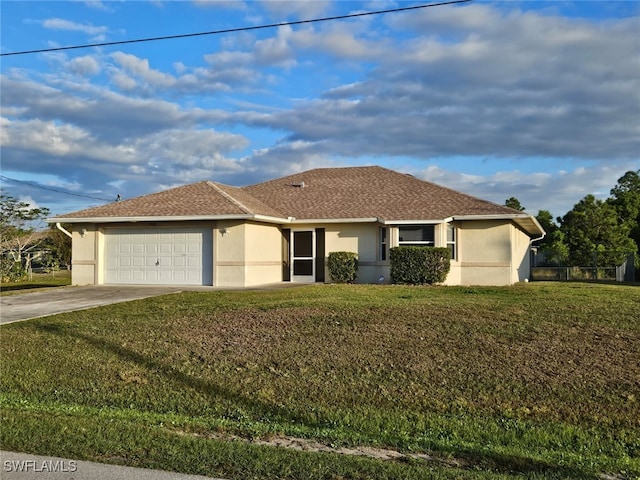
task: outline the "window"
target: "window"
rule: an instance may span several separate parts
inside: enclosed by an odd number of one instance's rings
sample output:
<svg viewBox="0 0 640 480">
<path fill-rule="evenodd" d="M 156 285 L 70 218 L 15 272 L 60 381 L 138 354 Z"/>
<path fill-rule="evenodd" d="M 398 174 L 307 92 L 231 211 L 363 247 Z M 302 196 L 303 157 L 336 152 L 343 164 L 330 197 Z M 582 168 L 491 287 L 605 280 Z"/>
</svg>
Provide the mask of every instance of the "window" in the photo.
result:
<svg viewBox="0 0 640 480">
<path fill-rule="evenodd" d="M 455 261 L 457 257 L 456 245 L 457 229 L 452 225 L 447 223 L 447 247 L 450 251 L 450 258 Z"/>
<path fill-rule="evenodd" d="M 387 227 L 380 227 L 379 230 L 380 247 L 379 256 L 379 260 L 383 261 L 387 261 L 387 250 L 388 246 L 387 233 Z"/>
<path fill-rule="evenodd" d="M 399 227 L 399 245 L 430 246 L 434 246 L 434 225 L 408 225 Z"/>
</svg>

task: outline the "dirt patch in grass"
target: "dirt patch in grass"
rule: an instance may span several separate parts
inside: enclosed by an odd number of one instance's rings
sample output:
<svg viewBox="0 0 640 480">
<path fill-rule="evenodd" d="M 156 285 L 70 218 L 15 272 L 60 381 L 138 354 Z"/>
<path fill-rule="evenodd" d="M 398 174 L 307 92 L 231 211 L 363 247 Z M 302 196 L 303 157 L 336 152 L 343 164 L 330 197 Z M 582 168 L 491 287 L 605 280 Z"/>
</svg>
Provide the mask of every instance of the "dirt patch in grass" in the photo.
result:
<svg viewBox="0 0 640 480">
<path fill-rule="evenodd" d="M 205 365 L 215 365 L 223 372 L 233 369 L 239 388 L 248 383 L 253 385 L 253 393 L 284 403 L 305 401 L 310 394 L 335 407 L 370 405 L 396 409 L 447 411 L 478 411 L 521 418 L 551 419 L 590 424 L 604 420 L 620 425 L 639 426 L 638 419 L 631 415 L 639 411 L 637 393 L 640 386 L 640 334 L 610 327 L 580 324 L 564 325 L 548 322 L 527 322 L 503 313 L 480 319 L 476 311 L 471 318 L 453 307 L 414 306 L 401 308 L 378 308 L 338 312 L 323 308 L 279 308 L 260 310 L 252 308 L 220 312 L 200 317 L 188 316 L 171 322 L 171 333 L 186 348 L 182 350 Z M 326 383 L 330 381 L 335 388 L 327 390 Z"/>
<path fill-rule="evenodd" d="M 343 455 L 366 457 L 386 461 L 404 461 L 408 459 L 420 460 L 434 465 L 461 468 L 469 468 L 472 464 L 469 460 L 447 458 L 421 453 L 404 453 L 397 450 L 368 446 L 338 447 L 324 444 L 311 439 L 287 436 L 273 436 L 257 439 L 249 439 L 234 435 L 215 433 L 205 435 L 189 433 L 178 430 L 172 431 L 179 435 L 203 437 L 227 441 L 237 441 L 262 446 L 275 447 L 298 451 L 332 453 Z"/>
</svg>

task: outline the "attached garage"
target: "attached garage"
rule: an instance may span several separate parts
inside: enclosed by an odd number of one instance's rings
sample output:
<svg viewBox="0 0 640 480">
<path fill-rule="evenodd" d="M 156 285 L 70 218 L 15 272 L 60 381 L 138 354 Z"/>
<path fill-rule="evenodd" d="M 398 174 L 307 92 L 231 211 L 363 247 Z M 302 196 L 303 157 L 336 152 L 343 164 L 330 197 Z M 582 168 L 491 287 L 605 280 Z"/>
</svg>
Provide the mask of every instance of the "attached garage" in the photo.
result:
<svg viewBox="0 0 640 480">
<path fill-rule="evenodd" d="M 105 262 L 104 283 L 109 284 L 188 285 L 212 285 L 213 256 L 212 239 L 212 230 L 201 228 L 141 228 L 105 228 L 104 233 L 104 258 Z"/>
</svg>

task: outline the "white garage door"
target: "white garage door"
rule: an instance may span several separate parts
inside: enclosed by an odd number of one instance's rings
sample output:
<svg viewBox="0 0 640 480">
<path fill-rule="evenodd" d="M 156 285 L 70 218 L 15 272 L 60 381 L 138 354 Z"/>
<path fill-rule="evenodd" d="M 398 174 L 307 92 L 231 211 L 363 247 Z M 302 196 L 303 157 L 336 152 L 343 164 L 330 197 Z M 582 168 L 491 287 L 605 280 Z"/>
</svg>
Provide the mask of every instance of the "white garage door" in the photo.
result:
<svg viewBox="0 0 640 480">
<path fill-rule="evenodd" d="M 180 229 L 164 228 L 112 228 L 105 230 L 105 283 L 119 284 L 196 285 L 212 285 L 212 229 L 184 228 Z"/>
</svg>

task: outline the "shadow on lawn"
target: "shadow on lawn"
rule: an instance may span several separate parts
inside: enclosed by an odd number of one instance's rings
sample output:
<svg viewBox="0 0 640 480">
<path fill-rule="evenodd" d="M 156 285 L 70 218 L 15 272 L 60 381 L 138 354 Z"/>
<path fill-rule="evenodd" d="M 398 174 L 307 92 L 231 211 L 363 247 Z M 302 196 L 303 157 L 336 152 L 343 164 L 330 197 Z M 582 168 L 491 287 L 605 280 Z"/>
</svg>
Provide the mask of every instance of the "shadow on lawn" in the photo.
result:
<svg viewBox="0 0 640 480">
<path fill-rule="evenodd" d="M 271 418 L 289 423 L 293 422 L 314 428 L 320 425 L 316 422 L 311 422 L 306 418 L 301 417 L 290 410 L 272 404 L 268 404 L 248 397 L 216 384 L 184 373 L 174 367 L 162 363 L 110 341 L 96 338 L 55 325 L 47 324 L 36 326 L 40 330 L 57 335 L 64 336 L 71 335 L 88 343 L 97 348 L 117 355 L 123 360 L 136 363 L 142 367 L 161 374 L 175 382 L 197 391 L 210 398 L 221 398 L 227 400 L 236 406 L 244 407 L 250 410 L 251 415 L 264 418 Z"/>
<path fill-rule="evenodd" d="M 548 462 L 515 455 L 501 454 L 494 452 L 481 452 L 470 450 L 465 450 L 451 453 L 457 454 L 464 459 L 469 468 L 474 469 L 480 468 L 484 470 L 488 470 L 506 474 L 523 474 L 527 476 L 537 474 L 549 479 L 571 479 L 596 480 L 603 479 L 602 475 L 586 472 L 577 468 L 555 465 Z"/>
<path fill-rule="evenodd" d="M 0 284 L 0 292 L 16 291 L 33 289 L 48 288 L 55 288 L 67 285 L 58 285 L 54 283 L 20 283 L 22 284 L 8 285 L 4 284 L 4 285 Z"/>
<path fill-rule="evenodd" d="M 63 336 L 71 335 L 97 348 L 118 355 L 122 360 L 134 362 L 143 367 L 160 373 L 174 381 L 208 396 L 226 399 L 235 405 L 249 409 L 251 414 L 258 416 L 262 422 L 271 418 L 275 421 L 284 421 L 313 428 L 323 427 L 318 421 L 305 418 L 286 408 L 258 401 L 211 382 L 200 379 L 184 373 L 174 367 L 158 362 L 125 347 L 104 339 L 98 339 L 55 324 L 36 325 L 38 329 L 48 333 Z M 550 478 L 560 479 L 579 478 L 590 480 L 602 478 L 601 476 L 587 473 L 576 468 L 559 466 L 530 458 L 469 449 L 461 449 L 446 452 L 462 460 L 463 468 L 474 470 L 481 469 L 497 471 L 502 473 L 537 474 Z"/>
</svg>

